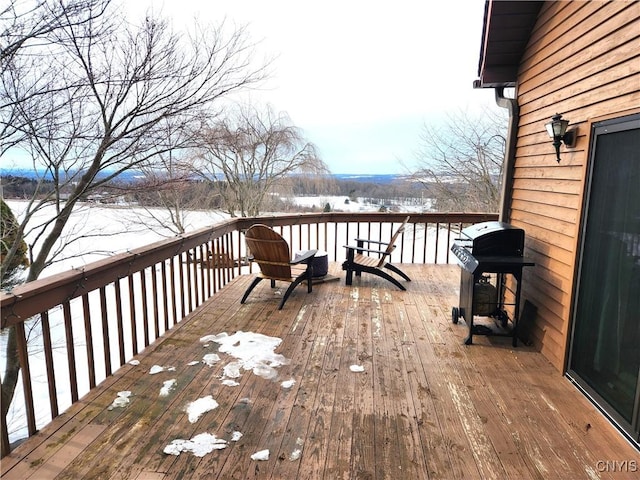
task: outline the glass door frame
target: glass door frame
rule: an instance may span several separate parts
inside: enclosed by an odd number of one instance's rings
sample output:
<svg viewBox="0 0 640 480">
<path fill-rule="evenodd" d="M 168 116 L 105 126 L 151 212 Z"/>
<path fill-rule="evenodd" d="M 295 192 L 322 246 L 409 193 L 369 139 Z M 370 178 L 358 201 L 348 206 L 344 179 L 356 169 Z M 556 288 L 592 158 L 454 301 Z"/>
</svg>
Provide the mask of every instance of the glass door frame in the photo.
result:
<svg viewBox="0 0 640 480">
<path fill-rule="evenodd" d="M 638 447 L 640 443 L 640 371 L 637 378 L 632 419 L 630 423 L 624 418 L 576 372 L 571 369 L 571 361 L 574 351 L 574 340 L 579 292 L 587 227 L 589 216 L 589 204 L 591 200 L 593 173 L 595 163 L 598 137 L 602 135 L 636 129 L 640 129 L 640 113 L 592 123 L 588 159 L 588 164 L 582 210 L 576 267 L 574 271 L 574 284 L 570 315 L 571 325 L 571 331 L 567 363 L 567 377 L 596 405 L 598 409 L 614 423 L 628 439 Z"/>
</svg>

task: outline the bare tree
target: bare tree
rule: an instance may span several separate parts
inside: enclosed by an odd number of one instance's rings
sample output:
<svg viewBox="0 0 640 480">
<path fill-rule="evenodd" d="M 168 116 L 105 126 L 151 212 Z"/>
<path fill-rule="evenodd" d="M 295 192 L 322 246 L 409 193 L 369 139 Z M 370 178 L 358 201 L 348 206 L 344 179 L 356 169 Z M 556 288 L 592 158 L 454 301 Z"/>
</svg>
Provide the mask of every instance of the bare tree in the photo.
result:
<svg viewBox="0 0 640 480">
<path fill-rule="evenodd" d="M 506 122 L 500 111 L 486 109 L 478 114 L 472 115 L 462 111 L 449 115 L 443 126 L 425 124 L 421 137 L 421 145 L 418 153 L 419 169 L 412 174 L 428 191 L 428 195 L 435 199 L 435 208 L 439 211 L 495 212 L 499 209 L 500 187 L 505 147 Z"/>
<path fill-rule="evenodd" d="M 12 79 L 30 76 L 35 64 L 41 63 L 43 52 L 49 47 L 60 41 L 59 35 L 62 30 L 79 26 L 100 18 L 109 6 L 112 0 L 11 0 L 8 4 L 0 9 L 0 62 L 4 90 L 0 90 L 0 105 L 3 121 L 0 125 L 0 155 L 24 139 L 24 133 L 20 127 L 25 125 L 19 107 L 28 99 L 39 98 L 49 93 L 51 88 L 59 88 L 45 81 L 37 82 L 21 82 L 17 84 Z M 16 60 L 19 52 L 21 58 Z M 43 107 L 38 112 L 43 113 Z"/>
<path fill-rule="evenodd" d="M 314 145 L 304 139 L 299 129 L 292 125 L 289 117 L 284 113 L 277 113 L 268 105 L 263 112 L 252 106 L 243 106 L 203 130 L 201 159 L 198 163 L 199 174 L 218 190 L 226 210 L 230 215 L 255 216 L 262 210 L 269 195 L 276 192 L 276 187 L 281 186 L 294 174 L 326 174 L 329 170 L 318 156 Z"/>
<path fill-rule="evenodd" d="M 15 245 L 16 253 L 12 258 L 11 262 L 2 262 L 2 269 L 0 273 L 0 286 L 3 290 L 20 281 L 17 278 L 22 270 L 29 266 L 27 255 L 27 246 L 23 238 L 18 238 L 19 224 L 15 216 L 8 205 L 5 203 L 4 199 L 0 198 L 0 258 L 4 260 L 10 248 Z"/>
<path fill-rule="evenodd" d="M 0 126 L 3 162 L 9 157 L 28 158 L 34 170 L 53 182 L 54 188 L 47 192 L 37 190 L 20 220 L 16 238 L 29 238 L 30 264 L 26 280 L 35 280 L 53 260 L 72 213 L 81 201 L 127 170 L 151 163 L 163 153 L 189 146 L 186 142 L 164 135 L 166 124 L 179 117 L 187 129 L 213 113 L 221 98 L 264 79 L 265 65 L 252 65 L 253 48 L 243 27 L 230 30 L 224 25 L 205 27 L 196 24 L 188 35 L 175 33 L 166 21 L 148 16 L 139 25 L 128 22 L 107 0 L 40 0 L 36 2 L 13 0 L 2 14 L 2 87 L 0 91 Z M 8 351 L 6 372 L 2 380 L 2 394 L 13 395 L 19 367 L 14 351 Z M 34 224 L 35 213 L 53 205 L 56 213 L 40 224 Z M 19 250 L 19 244 L 10 245 L 2 259 L 3 267 L 12 263 Z"/>
<path fill-rule="evenodd" d="M 0 278 L 1 289 L 10 288 L 15 284 L 20 282 L 21 273 L 29 264 L 27 257 L 27 247 L 24 239 L 19 237 L 19 224 L 10 207 L 0 198 L 0 259 L 2 259 L 2 266 Z M 7 358 L 4 372 L 2 372 L 2 386 L 0 398 L 0 414 L 6 418 L 18 379 L 19 367 L 19 361 L 17 356 L 15 328 L 11 328 L 7 337 Z M 17 251 L 12 257 L 11 262 L 5 261 L 6 254 L 12 247 Z"/>
<path fill-rule="evenodd" d="M 181 234 L 186 232 L 190 226 L 189 217 L 192 212 L 205 209 L 212 211 L 220 207 L 218 196 L 208 183 L 195 176 L 192 165 L 177 160 L 171 161 L 170 156 L 163 158 L 161 165 L 165 166 L 164 170 L 156 164 L 153 168 L 142 168 L 144 179 L 127 188 L 128 194 L 134 198 L 137 204 L 143 211 L 137 215 L 138 222 L 154 230 L 162 229 L 175 234 Z"/>
<path fill-rule="evenodd" d="M 44 171 L 56 186 L 53 193 L 32 201 L 23 221 L 25 227 L 35 211 L 52 202 L 57 205 L 57 215 L 51 219 L 45 234 L 36 237 L 37 245 L 31 244 L 32 257 L 28 280 L 36 279 L 48 263 L 54 244 L 62 233 L 69 217 L 78 202 L 126 170 L 151 163 L 163 154 L 188 146 L 186 137 L 165 135 L 167 124 L 179 117 L 186 126 L 199 123 L 205 111 L 215 107 L 216 100 L 262 79 L 265 66 L 251 67 L 251 50 L 244 28 L 227 33 L 224 27 L 196 28 L 188 38 L 174 33 L 166 22 L 147 17 L 141 26 L 130 25 L 111 11 L 108 16 L 93 18 L 79 25 L 67 25 L 56 32 L 56 43 L 41 47 L 37 63 L 29 59 L 29 75 L 13 76 L 10 68 L 3 77 L 5 93 L 17 108 L 21 133 L 24 137 L 17 146 L 33 161 L 34 170 Z M 24 96 L 19 93 L 29 89 L 47 92 L 37 96 Z M 3 110 L 0 122 L 7 123 Z M 13 56 L 16 65 L 21 55 Z"/>
<path fill-rule="evenodd" d="M 154 230 L 163 229 L 175 234 L 184 234 L 189 227 L 188 216 L 191 211 L 217 208 L 216 201 L 217 196 L 207 183 L 203 182 L 194 172 L 193 164 L 189 159 L 193 154 L 191 149 L 179 150 L 172 149 L 158 155 L 148 164 L 140 165 L 139 170 L 144 178 L 134 184 L 126 186 L 127 193 L 135 199 L 136 204 L 145 211 L 138 215 L 138 221 Z M 197 134 L 184 128 L 189 123 L 177 118 L 165 124 L 165 134 L 172 144 L 188 145 L 197 141 Z"/>
<path fill-rule="evenodd" d="M 55 39 L 58 31 L 71 25 L 80 25 L 91 19 L 101 17 L 112 0 L 42 0 L 32 1 L 10 0 L 8 4 L 0 8 L 0 62 L 3 66 L 13 58 L 19 51 L 31 46 L 44 43 L 48 43 Z"/>
</svg>

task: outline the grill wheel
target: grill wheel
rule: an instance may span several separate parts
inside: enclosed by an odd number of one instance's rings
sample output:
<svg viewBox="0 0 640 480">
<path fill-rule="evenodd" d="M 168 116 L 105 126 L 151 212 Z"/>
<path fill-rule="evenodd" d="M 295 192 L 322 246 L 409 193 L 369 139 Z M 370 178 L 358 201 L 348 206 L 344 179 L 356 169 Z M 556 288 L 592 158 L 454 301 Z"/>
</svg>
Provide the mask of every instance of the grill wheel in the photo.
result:
<svg viewBox="0 0 640 480">
<path fill-rule="evenodd" d="M 461 310 L 463 310 L 458 308 L 458 307 L 453 307 L 452 310 L 452 320 L 453 324 L 457 324 L 460 316 L 463 316 Z"/>
</svg>

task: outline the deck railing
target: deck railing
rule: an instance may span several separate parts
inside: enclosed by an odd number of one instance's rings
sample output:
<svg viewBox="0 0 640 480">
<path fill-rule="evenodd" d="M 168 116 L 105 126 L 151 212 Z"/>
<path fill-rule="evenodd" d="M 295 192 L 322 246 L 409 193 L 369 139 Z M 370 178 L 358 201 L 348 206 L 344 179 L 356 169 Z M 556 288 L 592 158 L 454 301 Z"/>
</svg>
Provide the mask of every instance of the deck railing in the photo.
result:
<svg viewBox="0 0 640 480">
<path fill-rule="evenodd" d="M 353 244 L 353 238 L 361 237 L 385 241 L 407 215 L 391 213 L 322 213 L 232 219 L 201 230 L 130 251 L 72 270 L 16 287 L 10 292 L 0 294 L 2 330 L 12 326 L 16 329 L 17 349 L 21 367 L 21 380 L 8 416 L 1 418 L 2 457 L 11 452 L 11 442 L 34 434 L 44 425 L 166 332 L 238 275 L 249 272 L 243 234 L 253 223 L 261 223 L 271 226 L 285 237 L 293 250 L 317 249 L 326 251 L 329 261 L 343 261 L 345 244 Z M 396 263 L 449 263 L 453 260 L 449 252 L 453 240 L 468 224 L 497 219 L 494 214 L 411 214 L 410 221 L 392 257 Z"/>
</svg>

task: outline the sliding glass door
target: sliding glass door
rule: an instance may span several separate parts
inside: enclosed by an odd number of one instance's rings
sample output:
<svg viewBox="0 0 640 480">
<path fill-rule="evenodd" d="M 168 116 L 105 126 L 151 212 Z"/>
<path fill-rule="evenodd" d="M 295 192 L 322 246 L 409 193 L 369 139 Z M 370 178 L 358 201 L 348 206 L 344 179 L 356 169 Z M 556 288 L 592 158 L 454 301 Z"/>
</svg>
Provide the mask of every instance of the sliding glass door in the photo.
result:
<svg viewBox="0 0 640 480">
<path fill-rule="evenodd" d="M 592 137 L 589 180 L 585 201 L 585 211 L 573 316 L 573 330 L 568 373 L 629 436 L 638 443 L 639 437 L 640 358 L 640 115 L 595 124 Z"/>
</svg>

